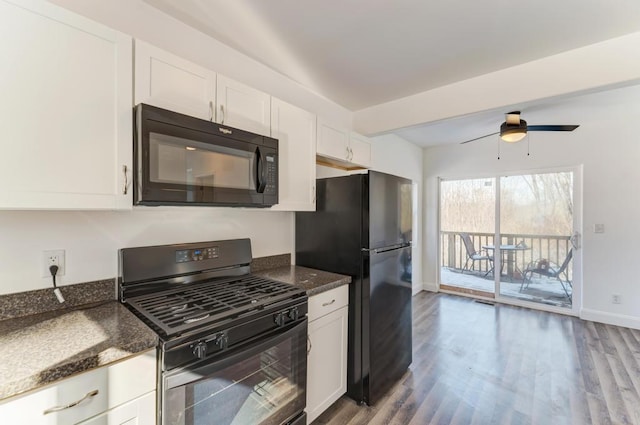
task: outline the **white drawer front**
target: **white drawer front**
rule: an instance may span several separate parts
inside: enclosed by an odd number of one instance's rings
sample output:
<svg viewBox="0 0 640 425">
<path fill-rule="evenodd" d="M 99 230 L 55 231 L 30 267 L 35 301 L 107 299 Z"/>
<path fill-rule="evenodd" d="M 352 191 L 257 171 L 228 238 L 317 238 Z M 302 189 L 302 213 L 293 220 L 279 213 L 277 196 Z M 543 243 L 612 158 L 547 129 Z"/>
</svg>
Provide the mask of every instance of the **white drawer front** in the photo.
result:
<svg viewBox="0 0 640 425">
<path fill-rule="evenodd" d="M 0 404 L 0 424 L 23 425 L 58 425 L 75 424 L 156 389 L 156 361 L 155 348 L 142 354 L 106 367 L 99 368 L 70 377 L 25 395 L 12 398 Z M 63 408 L 78 401 L 77 405 Z"/>
<path fill-rule="evenodd" d="M 308 318 L 309 322 L 328 314 L 340 308 L 348 305 L 349 291 L 348 285 L 343 285 L 333 289 L 310 297 L 308 303 Z"/>
<path fill-rule="evenodd" d="M 64 380 L 56 384 L 36 392 L 0 405 L 0 422 L 4 424 L 20 425 L 49 424 L 53 425 L 64 424 L 73 424 L 102 412 L 106 410 L 108 405 L 107 376 L 107 368 L 102 368 L 78 375 Z M 80 401 L 77 405 L 64 409 L 62 408 L 68 405 Z"/>
</svg>

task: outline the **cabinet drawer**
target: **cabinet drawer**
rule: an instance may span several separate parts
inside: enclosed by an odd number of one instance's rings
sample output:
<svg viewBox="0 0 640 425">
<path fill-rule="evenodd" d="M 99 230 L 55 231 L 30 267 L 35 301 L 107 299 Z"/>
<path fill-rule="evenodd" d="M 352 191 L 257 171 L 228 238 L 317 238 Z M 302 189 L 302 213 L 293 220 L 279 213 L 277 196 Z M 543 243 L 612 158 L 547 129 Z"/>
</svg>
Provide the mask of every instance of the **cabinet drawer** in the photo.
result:
<svg viewBox="0 0 640 425">
<path fill-rule="evenodd" d="M 155 350 L 150 350 L 142 354 L 108 366 L 99 368 L 70 377 L 25 395 L 12 398 L 0 404 L 0 424 L 25 425 L 51 425 L 74 424 L 94 416 L 156 389 L 156 359 Z M 79 401 L 77 405 L 44 414 L 44 412 L 56 407 L 64 407 Z"/>
<path fill-rule="evenodd" d="M 101 368 L 66 379 L 39 391 L 7 402 L 0 406 L 0 422 L 13 425 L 60 424 L 73 424 L 93 416 L 107 410 L 108 405 L 107 374 L 107 368 Z M 73 407 L 63 408 L 81 400 L 83 400 Z"/>
<path fill-rule="evenodd" d="M 334 311 L 340 308 L 348 305 L 349 291 L 348 285 L 344 285 L 319 294 L 310 297 L 308 303 L 308 320 L 310 322 L 316 319 Z"/>
</svg>

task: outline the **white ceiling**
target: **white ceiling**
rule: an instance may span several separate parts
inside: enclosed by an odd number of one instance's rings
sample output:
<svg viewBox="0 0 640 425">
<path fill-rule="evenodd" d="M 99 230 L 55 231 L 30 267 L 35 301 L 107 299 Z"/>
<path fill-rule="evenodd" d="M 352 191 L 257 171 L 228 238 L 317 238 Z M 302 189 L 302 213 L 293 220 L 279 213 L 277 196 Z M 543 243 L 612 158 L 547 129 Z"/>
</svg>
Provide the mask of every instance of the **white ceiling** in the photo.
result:
<svg viewBox="0 0 640 425">
<path fill-rule="evenodd" d="M 637 105 L 640 100 L 640 86 L 629 86 L 598 92 L 569 96 L 557 99 L 536 101 L 520 106 L 521 118 L 527 121 L 528 125 L 546 125 L 550 124 L 571 125 L 581 125 L 583 130 L 586 119 L 592 120 L 600 114 L 606 114 L 607 108 L 616 105 Z M 510 111 L 494 110 L 474 114 L 397 130 L 393 133 L 419 146 L 428 147 L 449 144 L 457 144 L 499 131 L 500 124 L 505 121 L 505 113 Z M 495 144 L 499 139 L 499 135 L 492 135 L 469 143 Z M 533 139 L 541 137 L 549 133 L 543 132 L 530 132 L 529 136 Z M 578 136 L 582 128 L 578 127 L 574 132 Z"/>
<path fill-rule="evenodd" d="M 354 111 L 448 84 L 630 33 L 640 31 L 640 0 L 521 0 L 517 2 L 506 0 L 354 0 L 348 1 L 304 0 L 144 0 L 149 4 L 206 33 L 343 106 Z M 423 146 L 464 140 L 497 130 L 505 111 L 494 111 L 472 116 L 394 132 L 412 142 Z M 450 134 L 452 125 L 459 130 L 464 126 L 468 133 Z M 524 117 L 531 124 L 553 124 L 558 122 L 540 122 Z"/>
</svg>

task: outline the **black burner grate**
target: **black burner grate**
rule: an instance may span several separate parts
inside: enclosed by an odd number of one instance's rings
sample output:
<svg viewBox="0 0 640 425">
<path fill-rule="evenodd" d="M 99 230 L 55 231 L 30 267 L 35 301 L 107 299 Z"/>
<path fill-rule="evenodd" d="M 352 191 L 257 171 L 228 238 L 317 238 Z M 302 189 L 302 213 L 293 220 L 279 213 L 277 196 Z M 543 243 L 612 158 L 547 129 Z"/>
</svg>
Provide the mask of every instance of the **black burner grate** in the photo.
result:
<svg viewBox="0 0 640 425">
<path fill-rule="evenodd" d="M 251 311 L 258 310 L 281 301 L 304 295 L 304 290 L 291 285 L 251 275 L 247 275 L 233 280 L 216 280 L 192 285 L 187 288 L 182 287 L 154 294 L 130 298 L 126 301 L 167 336 L 172 336 L 204 325 L 239 316 Z"/>
</svg>

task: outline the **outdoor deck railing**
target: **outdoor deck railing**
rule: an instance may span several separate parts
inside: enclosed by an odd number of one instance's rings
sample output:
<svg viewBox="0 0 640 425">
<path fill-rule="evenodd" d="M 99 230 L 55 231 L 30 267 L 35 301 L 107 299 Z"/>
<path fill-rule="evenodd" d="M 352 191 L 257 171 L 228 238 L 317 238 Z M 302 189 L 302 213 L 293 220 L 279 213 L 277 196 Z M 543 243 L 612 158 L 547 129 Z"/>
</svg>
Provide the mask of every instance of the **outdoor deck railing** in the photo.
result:
<svg viewBox="0 0 640 425">
<path fill-rule="evenodd" d="M 524 243 L 528 249 L 520 251 L 511 251 L 503 253 L 504 263 L 502 272 L 515 278 L 523 278 L 517 275 L 518 270 L 523 271 L 529 263 L 544 258 L 558 265 L 562 264 L 571 246 L 570 236 L 542 235 L 514 234 L 501 234 L 500 245 L 514 245 Z M 467 253 L 459 232 L 443 231 L 440 233 L 441 259 L 441 266 L 456 270 L 462 270 L 467 260 Z M 483 245 L 495 245 L 494 241 L 495 235 L 491 233 L 479 233 L 467 232 L 470 236 L 476 251 L 481 252 Z M 486 272 L 489 265 L 487 261 L 475 261 L 475 271 Z M 567 268 L 570 274 L 569 278 L 571 279 L 571 268 Z M 489 255 L 495 254 L 490 251 Z"/>
</svg>

